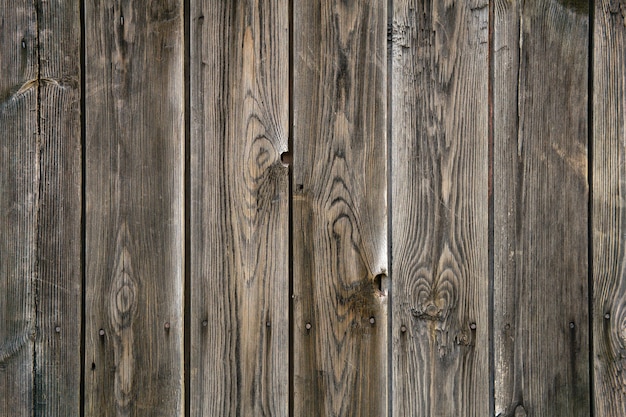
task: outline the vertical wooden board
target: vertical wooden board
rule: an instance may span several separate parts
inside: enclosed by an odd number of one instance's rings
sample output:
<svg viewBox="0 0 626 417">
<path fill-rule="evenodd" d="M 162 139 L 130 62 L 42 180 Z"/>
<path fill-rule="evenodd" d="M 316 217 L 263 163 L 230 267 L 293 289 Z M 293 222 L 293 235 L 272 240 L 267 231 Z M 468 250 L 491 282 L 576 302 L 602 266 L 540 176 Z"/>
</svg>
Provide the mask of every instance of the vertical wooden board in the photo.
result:
<svg viewBox="0 0 626 417">
<path fill-rule="evenodd" d="M 392 29 L 392 202 L 393 214 L 392 275 L 392 344 L 393 416 L 485 416 L 489 413 L 488 220 L 488 7 L 487 1 L 459 2 L 400 0 L 394 2 Z"/>
<path fill-rule="evenodd" d="M 588 234 L 587 129 L 588 123 L 587 98 L 589 14 L 586 1 L 543 0 L 530 2 L 496 1 L 494 7 L 494 43 L 493 47 L 494 101 L 494 318 L 495 415 L 588 416 L 590 412 L 588 325 Z"/>
<path fill-rule="evenodd" d="M 124 0 L 89 0 L 85 3 L 86 185 L 86 292 L 85 415 L 152 416 L 182 416 L 184 412 L 183 351 L 184 239 L 184 156 L 183 3 L 178 0 L 135 2 Z"/>
<path fill-rule="evenodd" d="M 515 342 L 511 328 L 518 306 L 495 298 L 500 297 L 507 293 L 512 278 L 507 281 L 503 277 L 516 277 L 516 259 L 514 238 L 518 229 L 516 222 L 518 208 L 519 176 L 510 174 L 519 163 L 517 150 L 518 120 L 518 78 L 520 51 L 519 45 L 520 29 L 520 2 L 509 0 L 496 0 L 493 6 L 494 10 L 492 26 L 498 29 L 493 35 L 492 53 L 493 79 L 493 116 L 492 124 L 494 131 L 493 158 L 494 205 L 493 214 L 494 303 L 495 309 L 493 328 L 497 337 L 494 343 L 494 382 L 499 386 L 494 389 L 496 415 L 514 415 L 517 404 L 509 405 L 514 386 Z M 521 321 L 518 326 L 527 327 Z M 521 406 L 520 411 L 526 410 Z"/>
<path fill-rule="evenodd" d="M 386 1 L 329 1 L 320 2 L 294 2 L 293 82 L 294 130 L 293 200 L 294 358 L 294 416 L 384 416 L 388 414 L 387 318 L 387 238 L 386 31 L 387 16 Z"/>
<path fill-rule="evenodd" d="M 624 15 L 626 9 L 623 2 L 595 1 L 593 45 L 593 152 L 592 191 L 593 295 L 593 329 L 594 415 L 598 417 L 616 417 L 626 415 L 626 376 L 623 371 L 626 361 L 626 289 L 624 228 L 626 227 L 626 210 L 623 202 L 626 177 L 625 161 L 626 157 L 625 105 L 626 95 L 626 29 Z"/>
<path fill-rule="evenodd" d="M 286 0 L 226 1 L 192 0 L 190 22 L 190 88 L 191 100 L 190 175 L 190 218 L 189 223 L 191 298 L 190 410 L 192 416 L 288 416 L 289 294 L 288 252 L 289 248 L 289 194 L 288 167 L 281 163 L 281 155 L 288 147 L 288 6 Z"/>
<path fill-rule="evenodd" d="M 38 67 L 37 15 L 33 2 L 19 1 L 0 3 L 0 109 L 0 241 L 0 346 L 0 415 L 21 417 L 32 415 L 34 388 L 33 384 L 35 320 L 35 294 L 37 262 L 37 241 L 39 198 L 38 92 L 36 86 Z"/>
<path fill-rule="evenodd" d="M 81 339 L 81 286 L 82 278 L 81 255 L 81 159 L 80 90 L 80 27 L 79 2 L 50 0 L 39 4 L 39 46 L 40 68 L 39 72 L 40 116 L 40 167 L 38 243 L 37 316 L 38 335 L 35 347 L 35 383 L 36 387 L 35 414 L 45 416 L 80 415 Z"/>
</svg>

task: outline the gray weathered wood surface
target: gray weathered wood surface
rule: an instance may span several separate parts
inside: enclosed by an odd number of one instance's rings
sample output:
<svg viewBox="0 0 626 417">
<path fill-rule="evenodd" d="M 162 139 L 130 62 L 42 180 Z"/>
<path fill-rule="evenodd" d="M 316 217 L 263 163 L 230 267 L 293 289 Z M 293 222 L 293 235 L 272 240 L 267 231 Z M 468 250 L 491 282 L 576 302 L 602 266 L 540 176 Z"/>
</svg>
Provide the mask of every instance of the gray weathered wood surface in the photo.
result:
<svg viewBox="0 0 626 417">
<path fill-rule="evenodd" d="M 626 179 L 625 161 L 626 153 L 625 108 L 626 86 L 626 49 L 625 4 L 609 1 L 596 1 L 593 40 L 593 131 L 592 191 L 593 295 L 592 305 L 593 347 L 594 412 L 596 417 L 616 417 L 626 415 L 626 375 L 623 368 L 626 363 L 626 289 L 625 258 L 626 242 L 623 231 L 626 227 L 626 209 L 624 205 L 624 187 Z"/>
<path fill-rule="evenodd" d="M 178 0 L 154 1 L 145 3 L 108 0 L 90 0 L 85 3 L 86 51 L 85 66 L 86 239 L 85 396 L 85 415 L 144 416 L 182 416 L 184 412 L 183 349 L 184 315 L 184 151 L 183 2 Z"/>
<path fill-rule="evenodd" d="M 37 256 L 38 265 L 35 290 L 37 334 L 35 346 L 34 414 L 38 416 L 76 416 L 80 414 L 81 348 L 82 249 L 81 230 L 82 156 L 81 152 L 80 83 L 80 58 L 81 50 L 79 1 L 48 0 L 37 5 L 39 42 L 38 106 L 39 120 L 39 168 Z"/>
<path fill-rule="evenodd" d="M 18 1 L 11 4 L 3 2 L 0 6 L 0 89 L 0 183 L 0 310 L 2 322 L 0 326 L 0 415 L 29 416 L 33 405 L 34 339 L 36 327 L 35 296 L 37 261 L 38 211 L 40 175 L 39 171 L 38 90 L 34 87 L 39 73 L 38 54 L 37 15 L 34 5 L 26 1 Z"/>
<path fill-rule="evenodd" d="M 589 381 L 588 262 L 588 163 L 587 140 L 588 118 L 587 103 L 589 15 L 586 2 L 543 0 L 531 2 L 495 1 L 494 8 L 493 156 L 494 244 L 494 346 L 495 414 L 541 416 L 590 416 Z"/>
<path fill-rule="evenodd" d="M 384 416 L 388 409 L 387 323 L 387 235 L 386 46 L 386 2 L 334 1 L 323 2 L 294 2 L 293 83 L 294 154 L 293 171 L 293 261 L 294 311 L 293 416 Z"/>
<path fill-rule="evenodd" d="M 189 220 L 191 299 L 190 330 L 191 334 L 190 375 L 190 410 L 192 416 L 288 416 L 289 367 L 289 168 L 281 162 L 281 155 L 288 147 L 289 42 L 287 1 L 263 0 L 256 2 L 216 2 L 205 0 L 192 0 L 191 5 L 190 28 L 191 115 L 190 134 L 190 214 Z"/>
<path fill-rule="evenodd" d="M 488 304 L 489 300 L 488 251 L 488 2 L 399 0 L 394 2 L 392 29 L 391 145 L 392 151 L 392 303 L 393 321 L 391 333 L 392 351 L 393 416 L 484 416 L 489 414 L 489 381 Z"/>
<path fill-rule="evenodd" d="M 626 2 L 619 0 L 381 0 L 296 1 L 282 0 L 17 0 L 0 4 L 0 416 L 384 416 L 621 416 L 626 414 L 624 233 L 625 83 Z"/>
<path fill-rule="evenodd" d="M 35 414 L 45 416 L 80 414 L 81 276 L 81 169 L 80 87 L 80 33 L 79 4 L 62 4 L 52 1 L 41 5 L 20 2 L 3 4 L 0 22 L 0 66 L 2 70 L 0 114 L 0 127 L 3 133 L 0 142 L 0 194 L 0 217 L 4 220 L 0 226 L 0 276 L 2 325 L 0 347 L 0 415 L 18 416 Z"/>
</svg>

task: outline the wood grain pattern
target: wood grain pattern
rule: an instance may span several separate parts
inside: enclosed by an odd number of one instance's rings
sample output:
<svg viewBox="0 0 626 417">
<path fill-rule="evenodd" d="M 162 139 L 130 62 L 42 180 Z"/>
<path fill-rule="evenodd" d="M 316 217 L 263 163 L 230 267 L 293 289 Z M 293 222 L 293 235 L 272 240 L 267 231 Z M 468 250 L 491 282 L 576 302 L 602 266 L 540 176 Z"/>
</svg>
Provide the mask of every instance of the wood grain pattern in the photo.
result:
<svg viewBox="0 0 626 417">
<path fill-rule="evenodd" d="M 39 56 L 40 63 L 39 76 L 40 147 L 39 158 L 40 169 L 38 234 L 37 323 L 38 335 L 35 346 L 35 384 L 36 394 L 34 412 L 36 416 L 76 416 L 80 414 L 81 340 L 81 304 L 82 278 L 81 255 L 81 165 L 80 84 L 80 27 L 79 2 L 49 0 L 38 4 Z"/>
<path fill-rule="evenodd" d="M 0 106 L 3 134 L 1 163 L 3 167 L 2 183 L 2 236 L 9 240 L 2 242 L 2 293 L 9 297 L 2 303 L 7 325 L 0 349 L 0 366 L 5 376 L 0 391 L 5 399 L 0 407 L 0 415 L 79 415 L 80 393 L 80 305 L 81 283 L 80 234 L 81 180 L 78 67 L 80 38 L 78 5 L 63 5 L 49 2 L 41 5 L 12 5 L 4 11 L 0 30 L 7 53 L 0 55 L 14 60 L 1 63 L 3 71 L 2 100 Z M 50 13 L 50 7 L 55 8 L 55 14 Z"/>
<path fill-rule="evenodd" d="M 393 416 L 484 416 L 489 414 L 488 271 L 488 37 L 488 5 L 487 1 L 459 2 L 404 0 L 394 2 L 392 36 L 392 171 L 393 245 L 392 348 Z"/>
<path fill-rule="evenodd" d="M 626 157 L 625 105 L 626 91 L 626 29 L 625 25 L 626 3 L 609 1 L 595 1 L 593 45 L 593 162 L 592 183 L 593 267 L 593 329 L 594 415 L 598 417 L 616 417 L 626 415 L 626 375 L 623 370 L 626 363 L 626 306 L 625 243 L 623 231 L 626 226 L 626 209 L 623 202 L 626 173 L 624 162 Z"/>
<path fill-rule="evenodd" d="M 294 363 L 294 416 L 386 416 L 388 411 L 387 319 L 387 225 L 386 44 L 386 2 L 350 1 L 294 2 L 294 144 L 293 189 Z"/>
<path fill-rule="evenodd" d="M 495 414 L 505 416 L 590 416 L 588 323 L 587 142 L 588 17 L 587 2 L 546 0 L 529 2 L 497 0 L 494 6 L 494 182 L 494 318 Z"/>
<path fill-rule="evenodd" d="M 20 417 L 32 415 L 34 388 L 34 337 L 36 333 L 36 320 L 35 293 L 37 273 L 37 248 L 40 172 L 39 167 L 38 104 L 38 92 L 36 86 L 39 69 L 37 26 L 37 14 L 33 2 L 18 1 L 0 3 L 0 109 L 0 196 L 0 331 L 0 414 Z"/>
<path fill-rule="evenodd" d="M 206 0 L 191 0 L 191 68 L 190 214 L 191 344 L 190 410 L 192 416 L 288 416 L 289 300 L 289 196 L 288 167 L 281 163 L 281 155 L 288 147 L 288 40 L 288 6 L 286 0 L 235 1 L 217 2 Z"/>
<path fill-rule="evenodd" d="M 184 156 L 183 3 L 177 0 L 134 2 L 123 0 L 90 0 L 85 3 L 86 51 L 85 87 L 86 101 L 86 293 L 85 415 L 152 416 L 182 416 L 184 412 L 183 353 L 184 223 Z"/>
</svg>

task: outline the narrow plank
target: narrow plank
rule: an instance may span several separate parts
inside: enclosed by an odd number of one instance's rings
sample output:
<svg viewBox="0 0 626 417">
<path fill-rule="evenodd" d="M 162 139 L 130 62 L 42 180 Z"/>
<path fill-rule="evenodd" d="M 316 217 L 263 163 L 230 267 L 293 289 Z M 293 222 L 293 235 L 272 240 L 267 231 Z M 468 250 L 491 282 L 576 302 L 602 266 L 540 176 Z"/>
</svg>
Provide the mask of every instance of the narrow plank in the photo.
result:
<svg viewBox="0 0 626 417">
<path fill-rule="evenodd" d="M 39 82 L 40 108 L 40 168 L 38 237 L 37 322 L 38 335 L 35 346 L 35 384 L 36 394 L 34 411 L 36 416 L 78 416 L 80 412 L 81 340 L 81 303 L 82 277 L 81 254 L 81 143 L 80 106 L 80 23 L 79 2 L 49 0 L 38 4 L 39 55 L 40 59 Z"/>
<path fill-rule="evenodd" d="M 494 5 L 493 88 L 494 111 L 494 305 L 495 415 L 568 416 L 590 416 L 589 381 L 588 310 L 588 265 L 587 96 L 589 15 L 586 1 L 539 0 L 530 2 L 497 0 Z"/>
<path fill-rule="evenodd" d="M 484 416 L 489 414 L 489 332 L 488 217 L 488 2 L 399 0 L 394 2 L 392 35 L 392 158 L 393 258 L 392 338 L 393 416 Z"/>
<path fill-rule="evenodd" d="M 32 415 L 34 388 L 33 384 L 35 320 L 35 294 L 37 271 L 37 243 L 40 175 L 39 168 L 38 105 L 38 93 L 37 88 L 38 62 L 37 15 L 33 2 L 28 1 L 0 3 L 0 109 L 0 196 L 0 331 L 0 415 L 23 417 Z"/>
<path fill-rule="evenodd" d="M 183 351 L 184 239 L 184 155 L 183 2 L 178 0 L 139 2 L 108 0 L 89 0 L 85 2 L 86 185 L 86 294 L 85 415 L 150 416 L 182 416 L 184 411 Z"/>
<path fill-rule="evenodd" d="M 593 301 L 592 323 L 593 327 L 594 417 L 616 417 L 626 415 L 626 375 L 623 370 L 626 363 L 626 336 L 624 323 L 626 318 L 626 294 L 625 255 L 626 243 L 623 232 L 626 225 L 626 209 L 623 202 L 624 185 L 626 180 L 625 162 L 626 154 L 626 141 L 624 100 L 626 96 L 626 30 L 623 3 L 605 0 L 595 2 L 593 44 L 593 158 L 592 187 Z"/>
<path fill-rule="evenodd" d="M 192 416 L 288 416 L 289 290 L 289 168 L 281 163 L 281 154 L 287 151 L 289 71 L 288 48 L 288 5 L 286 0 L 230 1 L 191 0 L 190 24 L 190 74 L 191 116 L 190 159 L 190 218 L 189 222 L 191 298 L 190 410 Z"/>
<path fill-rule="evenodd" d="M 294 416 L 384 416 L 388 414 L 387 315 L 387 238 L 386 31 L 387 15 L 386 2 L 329 0 L 322 2 L 294 2 L 293 149 L 293 268 Z"/>
</svg>

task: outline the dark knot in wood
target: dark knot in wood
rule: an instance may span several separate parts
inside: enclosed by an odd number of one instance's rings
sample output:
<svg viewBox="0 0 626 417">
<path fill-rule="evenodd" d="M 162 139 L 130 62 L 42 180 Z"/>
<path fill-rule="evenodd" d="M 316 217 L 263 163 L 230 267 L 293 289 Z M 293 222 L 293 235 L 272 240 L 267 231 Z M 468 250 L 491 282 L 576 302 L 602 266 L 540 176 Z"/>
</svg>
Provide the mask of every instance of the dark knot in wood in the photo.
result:
<svg viewBox="0 0 626 417">
<path fill-rule="evenodd" d="M 411 312 L 412 316 L 419 319 L 435 321 L 444 321 L 445 316 L 442 309 L 438 308 L 435 304 L 431 302 L 427 302 L 424 308 L 420 307 L 415 308 L 411 308 Z"/>
</svg>

